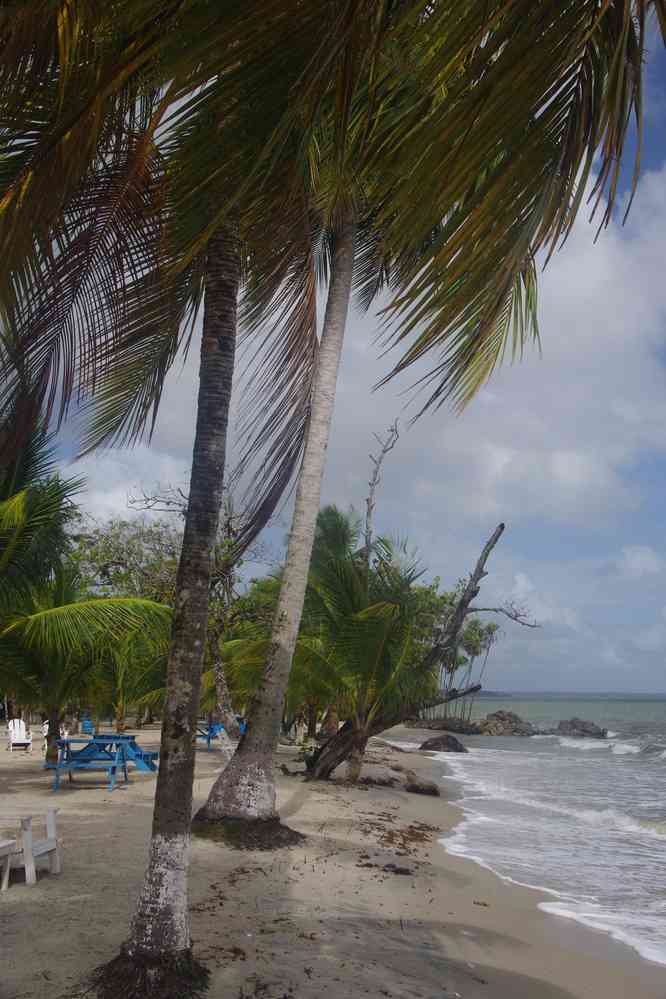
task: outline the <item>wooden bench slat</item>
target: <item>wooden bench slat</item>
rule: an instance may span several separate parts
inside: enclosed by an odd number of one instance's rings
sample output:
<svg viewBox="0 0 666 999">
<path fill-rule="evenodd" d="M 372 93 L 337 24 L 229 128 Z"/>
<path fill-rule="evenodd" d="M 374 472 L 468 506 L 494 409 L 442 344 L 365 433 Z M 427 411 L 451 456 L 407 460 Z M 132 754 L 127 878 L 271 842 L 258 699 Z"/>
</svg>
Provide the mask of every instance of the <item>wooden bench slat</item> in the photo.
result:
<svg viewBox="0 0 666 999">
<path fill-rule="evenodd" d="M 39 841 L 33 841 L 32 852 L 33 857 L 38 857 L 44 855 L 44 854 L 53 852 L 57 847 L 57 841 L 54 839 L 46 839 Z"/>
</svg>

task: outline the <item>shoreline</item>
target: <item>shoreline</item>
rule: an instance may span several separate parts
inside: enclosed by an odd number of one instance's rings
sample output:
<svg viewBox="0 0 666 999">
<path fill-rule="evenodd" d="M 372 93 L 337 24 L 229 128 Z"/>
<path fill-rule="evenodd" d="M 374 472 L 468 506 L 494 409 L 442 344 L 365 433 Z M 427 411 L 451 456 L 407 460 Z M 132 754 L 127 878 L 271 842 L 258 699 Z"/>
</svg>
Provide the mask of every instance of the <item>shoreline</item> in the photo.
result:
<svg viewBox="0 0 666 999">
<path fill-rule="evenodd" d="M 313 999 L 347 999 L 348 995 L 378 999 L 622 999 L 664 999 L 664 970 L 602 933 L 537 910 L 544 893 L 508 884 L 472 861 L 451 855 L 439 841 L 455 827 L 463 813 L 453 793 L 437 798 L 406 793 L 401 787 L 348 786 L 341 782 L 310 783 L 280 774 L 278 790 L 282 819 L 307 837 L 299 846 L 274 852 L 236 851 L 199 838 L 193 839 L 190 875 L 190 908 L 195 954 L 211 968 L 210 998 Z M 42 875 L 34 888 L 15 881 L 0 897 L 3 946 L 0 956 L 0 999 L 74 999 L 82 994 L 83 978 L 96 966 L 112 958 L 124 938 L 142 881 L 149 839 L 155 781 L 151 775 L 132 774 L 131 783 L 109 794 L 102 782 L 84 775 L 54 795 L 37 751 L 32 758 L 0 753 L 0 816 L 58 806 L 58 832 L 63 844 L 63 873 L 57 876 Z M 405 753 L 374 740 L 366 773 L 378 777 L 401 765 L 428 779 L 442 773 L 442 763 L 417 752 Z M 195 807 L 202 803 L 218 771 L 220 753 L 197 750 Z M 146 749 L 158 743 L 158 731 L 136 733 Z M 281 746 L 277 762 L 294 766 L 295 750 Z"/>
<path fill-rule="evenodd" d="M 571 906 L 581 906 L 585 903 L 572 892 L 563 892 L 545 885 L 522 882 L 496 868 L 482 856 L 450 848 L 443 839 L 441 844 L 449 855 L 470 861 L 491 873 L 506 885 L 530 890 L 538 893 L 542 896 L 536 905 L 540 911 L 561 921 L 571 922 L 596 933 L 601 933 L 617 944 L 626 947 L 641 959 L 651 965 L 663 969 L 666 976 L 666 955 L 662 949 L 658 950 L 659 957 L 653 956 L 651 945 L 642 940 L 637 940 L 622 927 L 612 927 L 603 922 L 603 917 L 595 917 L 594 913 L 581 913 Z M 429 754 L 439 771 L 439 781 L 443 780 L 448 790 L 450 783 L 455 789 L 455 800 L 465 799 L 464 786 L 451 771 L 444 754 Z M 399 746 L 402 741 L 400 736 L 415 731 L 426 740 L 430 735 L 430 730 L 409 730 L 397 730 L 393 744 Z M 460 825 L 465 822 L 468 813 L 464 805 L 459 805 Z"/>
<path fill-rule="evenodd" d="M 451 852 L 445 843 L 448 837 L 465 818 L 466 811 L 462 801 L 464 794 L 459 782 L 445 773 L 449 769 L 442 755 L 403 748 L 401 743 L 412 744 L 419 738 L 426 739 L 433 736 L 431 730 L 400 730 L 387 740 L 388 745 L 410 755 L 412 759 L 427 761 L 427 768 L 423 767 L 424 773 L 439 784 L 448 808 L 455 813 L 455 819 L 447 830 L 447 836 L 437 840 L 453 871 L 463 870 L 465 865 L 471 865 L 473 869 L 496 880 L 508 892 L 525 893 L 524 897 L 530 900 L 538 917 L 547 921 L 543 934 L 548 934 L 548 925 L 566 948 L 575 951 L 580 947 L 582 934 L 582 952 L 598 955 L 599 960 L 616 963 L 626 960 L 647 968 L 643 975 L 638 973 L 639 982 L 643 977 L 650 988 L 656 986 L 658 991 L 653 994 L 665 997 L 666 967 L 664 962 L 654 961 L 639 951 L 636 946 L 604 927 L 594 926 L 572 914 L 567 915 L 544 908 L 563 898 L 561 893 L 546 886 L 522 883 L 492 867 L 483 857 Z M 605 997 L 614 994 L 613 990 L 602 993 Z M 415 764 L 413 768 L 418 772 L 423 768 Z M 626 994 L 621 990 L 618 995 L 622 997 Z M 640 991 L 636 995 L 642 996 Z"/>
</svg>

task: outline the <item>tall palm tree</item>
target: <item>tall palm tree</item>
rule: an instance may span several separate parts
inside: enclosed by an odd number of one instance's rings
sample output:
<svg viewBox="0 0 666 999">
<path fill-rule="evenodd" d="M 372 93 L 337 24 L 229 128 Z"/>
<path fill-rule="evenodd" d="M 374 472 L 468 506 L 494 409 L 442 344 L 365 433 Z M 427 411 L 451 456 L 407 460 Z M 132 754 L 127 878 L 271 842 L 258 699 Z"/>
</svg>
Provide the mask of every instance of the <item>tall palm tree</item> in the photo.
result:
<svg viewBox="0 0 666 999">
<path fill-rule="evenodd" d="M 371 126 L 352 108 L 333 150 L 342 165 L 333 188 L 337 216 L 331 227 L 333 246 L 327 305 L 311 404 L 311 417 L 299 476 L 286 562 L 264 680 L 250 709 L 247 731 L 197 817 L 204 819 L 231 817 L 251 820 L 275 818 L 276 798 L 273 759 L 304 598 L 350 296 L 355 275 L 366 306 L 386 283 L 395 290 L 385 314 L 394 321 L 393 343 L 414 339 L 391 373 L 398 374 L 435 347 L 442 357 L 425 383 L 433 386 L 424 408 L 451 400 L 464 406 L 501 360 L 511 339 L 514 357 L 530 336 L 537 337 L 534 256 L 546 246 L 552 248 L 573 226 L 598 149 L 603 156 L 595 188 L 598 204 L 605 190 L 609 195 L 601 224 L 610 220 L 630 115 L 635 112 L 640 129 L 642 69 L 647 14 L 654 6 L 666 38 L 666 3 L 627 3 L 595 4 L 512 4 L 481 9 L 475 4 L 430 3 L 418 27 L 411 23 L 409 57 L 419 68 L 414 75 L 391 44 L 379 57 L 379 85 L 354 96 L 376 112 Z M 367 204 L 365 241 L 359 239 L 359 204 Z M 398 64 L 404 70 L 397 87 L 392 74 Z M 393 40 L 398 43 L 404 23 L 396 12 L 399 28 Z M 339 90 L 348 79 L 341 68 Z M 416 166 L 412 149 L 420 149 Z M 410 136 L 405 163 L 405 136 Z"/>
<path fill-rule="evenodd" d="M 120 979 L 135 983 L 142 968 L 154 992 L 159 978 L 175 989 L 174 980 L 201 981 L 203 972 L 191 958 L 186 882 L 200 676 L 206 642 L 212 554 L 217 535 L 226 453 L 226 437 L 236 343 L 238 293 L 242 269 L 260 249 L 246 205 L 229 210 L 216 229 L 209 227 L 218 203 L 228 206 L 227 190 L 238 192 L 243 177 L 252 172 L 251 151 L 257 142 L 238 145 L 238 132 L 271 129 L 276 106 L 285 101 L 285 89 L 272 85 L 255 124 L 250 113 L 240 120 L 230 76 L 221 92 L 219 76 L 225 69 L 220 57 L 205 82 L 195 58 L 162 92 L 148 98 L 141 118 L 131 103 L 104 143 L 105 134 L 46 237 L 37 233 L 37 272 L 42 281 L 36 298 L 10 311 L 11 331 L 6 353 L 18 353 L 47 403 L 53 403 L 54 358 L 65 341 L 70 369 L 63 385 L 61 416 L 75 383 L 84 400 L 94 400 L 85 447 L 108 441 L 133 440 L 153 420 L 166 373 L 180 349 L 188 345 L 195 311 L 203 300 L 203 327 L 197 417 L 188 505 L 177 581 L 152 837 L 144 886 L 125 947 L 113 967 L 98 975 L 97 989 L 116 995 Z M 246 544 L 277 500 L 300 449 L 293 439 L 306 419 L 299 401 L 306 396 L 314 352 L 314 284 L 295 294 L 299 310 L 275 334 L 283 337 L 293 372 L 276 391 L 266 419 L 283 452 L 247 520 Z M 217 151 L 214 184 L 202 178 L 199 160 L 211 148 L 226 150 L 226 162 Z M 278 273 L 288 277 L 293 257 L 288 243 L 303 243 L 300 225 L 295 236 L 286 231 L 279 247 L 288 263 Z M 54 259 L 40 247 L 56 239 L 62 252 Z M 199 51 L 210 44 L 203 34 L 193 44 Z M 85 331 L 78 361 L 75 351 L 82 327 Z M 234 45 L 234 60 L 243 58 L 243 46 Z M 244 80 L 243 107 L 251 107 Z M 48 308 L 61 299 L 63 286 L 67 293 L 58 309 Z M 12 399 L 13 385 L 5 385 L 5 398 Z M 263 189 L 266 204 L 276 204 Z M 182 95 L 191 87 L 190 103 Z"/>
</svg>

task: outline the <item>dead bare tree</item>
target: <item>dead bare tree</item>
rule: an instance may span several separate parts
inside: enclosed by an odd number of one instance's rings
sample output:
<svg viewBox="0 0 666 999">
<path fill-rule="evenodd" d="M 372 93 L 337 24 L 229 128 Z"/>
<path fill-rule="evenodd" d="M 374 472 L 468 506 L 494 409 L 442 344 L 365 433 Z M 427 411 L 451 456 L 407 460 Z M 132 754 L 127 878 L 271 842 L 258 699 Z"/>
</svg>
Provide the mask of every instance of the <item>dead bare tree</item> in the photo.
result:
<svg viewBox="0 0 666 999">
<path fill-rule="evenodd" d="M 539 628 L 540 626 L 537 621 L 532 620 L 528 609 L 517 604 L 512 601 L 507 601 L 503 605 L 494 607 L 481 607 L 469 606 L 467 614 L 482 613 L 491 613 L 504 615 L 512 621 L 524 627 L 533 628 Z"/>
<path fill-rule="evenodd" d="M 465 619 L 472 611 L 470 610 L 472 602 L 480 593 L 480 584 L 487 574 L 485 568 L 488 558 L 505 530 L 505 523 L 500 523 L 486 543 L 474 568 L 441 628 L 439 636 L 427 658 L 427 664 L 434 665 L 438 662 L 445 668 L 450 667 L 455 661 L 459 642 Z"/>
<path fill-rule="evenodd" d="M 373 531 L 372 531 L 376 492 L 381 480 L 381 474 L 382 466 L 387 454 L 395 447 L 399 438 L 399 426 L 397 418 L 388 429 L 386 438 L 382 440 L 378 434 L 373 434 L 381 448 L 378 455 L 369 454 L 373 469 L 369 483 L 369 493 L 366 499 L 366 512 L 364 536 L 365 545 L 364 549 L 366 564 L 369 568 L 371 553 Z"/>
</svg>

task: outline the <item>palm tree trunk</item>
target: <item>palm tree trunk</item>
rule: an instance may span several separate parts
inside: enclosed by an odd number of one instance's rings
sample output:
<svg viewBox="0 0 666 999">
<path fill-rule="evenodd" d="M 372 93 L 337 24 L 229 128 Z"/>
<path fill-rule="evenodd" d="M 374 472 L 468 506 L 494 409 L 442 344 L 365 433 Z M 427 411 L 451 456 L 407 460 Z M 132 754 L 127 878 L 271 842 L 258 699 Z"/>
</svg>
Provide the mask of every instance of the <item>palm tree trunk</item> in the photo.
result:
<svg viewBox="0 0 666 999">
<path fill-rule="evenodd" d="M 114 720 L 115 722 L 116 733 L 121 734 L 125 731 L 125 717 L 124 702 L 120 701 L 115 704 Z"/>
<path fill-rule="evenodd" d="M 240 737 L 240 727 L 232 708 L 231 699 L 227 683 L 223 663 L 217 662 L 213 667 L 214 673 L 216 696 L 216 712 L 229 738 L 237 741 Z"/>
<path fill-rule="evenodd" d="M 316 738 L 317 732 L 317 728 L 318 712 L 316 704 L 309 704 L 307 710 L 307 738 L 313 740 Z"/>
<path fill-rule="evenodd" d="M 327 780 L 335 769 L 348 759 L 356 750 L 358 743 L 357 731 L 351 720 L 347 720 L 335 735 L 315 751 L 306 761 L 306 775 L 308 780 Z M 404 701 L 398 709 L 386 715 L 378 714 L 367 724 L 364 734 L 363 754 L 368 739 L 413 717 L 421 711 L 451 701 L 474 695 L 482 688 L 477 684 L 465 689 L 440 695 L 431 702 L 419 705 Z"/>
<path fill-rule="evenodd" d="M 346 780 L 350 783 L 357 783 L 361 774 L 366 748 L 369 736 L 365 730 L 359 730 L 354 733 L 352 747 L 347 762 Z"/>
<path fill-rule="evenodd" d="M 227 429 L 235 351 L 240 259 L 237 232 L 229 225 L 211 238 L 208 246 L 197 419 L 187 513 L 177 580 L 158 773 L 148 868 L 129 936 L 118 958 L 97 972 L 95 982 L 99 999 L 109 999 L 121 994 L 137 999 L 145 995 L 199 995 L 207 985 L 207 971 L 192 958 L 187 886 L 196 731 L 202 666 L 206 644 L 212 555 L 217 533 L 225 462 Z M 119 986 L 119 980 L 132 985 L 125 993 Z"/>
<path fill-rule="evenodd" d="M 329 738 L 338 733 L 339 725 L 339 720 L 337 706 L 333 704 L 327 710 L 321 725 L 321 733 L 324 733 Z"/>
<path fill-rule="evenodd" d="M 303 607 L 331 423 L 353 277 L 356 225 L 350 214 L 339 223 L 313 392 L 309 424 L 303 460 L 299 475 L 287 554 L 263 682 L 249 710 L 246 730 L 232 759 L 211 789 L 207 802 L 197 814 L 197 819 L 209 821 L 229 818 L 253 820 L 274 818 L 276 814 L 276 794 L 273 758 L 278 743 L 285 695 Z"/>
<path fill-rule="evenodd" d="M 49 727 L 46 742 L 46 751 L 45 758 L 46 762 L 54 764 L 58 761 L 58 751 L 57 741 L 60 737 L 60 710 L 56 708 L 51 708 L 48 712 L 48 719 Z"/>
<path fill-rule="evenodd" d="M 222 636 L 222 631 L 215 627 L 209 637 L 209 652 L 212 665 L 215 686 L 216 702 L 215 714 L 216 720 L 224 726 L 229 739 L 236 741 L 240 738 L 240 728 L 234 713 L 222 659 L 220 655 L 220 643 Z"/>
</svg>

